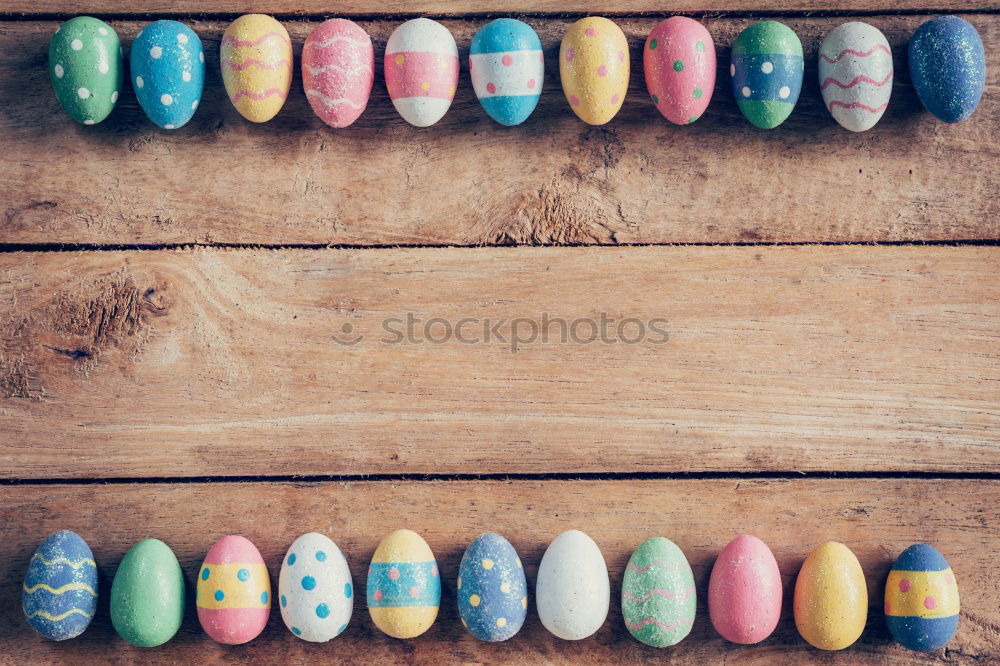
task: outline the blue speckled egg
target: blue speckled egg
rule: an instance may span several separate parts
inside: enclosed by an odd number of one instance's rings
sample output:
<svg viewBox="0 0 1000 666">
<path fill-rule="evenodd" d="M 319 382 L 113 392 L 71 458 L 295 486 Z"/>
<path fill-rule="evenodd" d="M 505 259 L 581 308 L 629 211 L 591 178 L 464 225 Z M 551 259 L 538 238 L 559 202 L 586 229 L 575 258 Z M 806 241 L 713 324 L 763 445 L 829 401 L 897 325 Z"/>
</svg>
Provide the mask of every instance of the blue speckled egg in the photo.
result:
<svg viewBox="0 0 1000 666">
<path fill-rule="evenodd" d="M 97 570 L 91 549 L 79 535 L 69 530 L 61 530 L 46 538 L 32 556 L 22 588 L 22 607 L 29 624 L 44 637 L 59 641 L 73 638 L 84 632 L 92 620 L 97 605 L 98 583 Z"/>
<path fill-rule="evenodd" d="M 903 551 L 894 564 L 887 578 L 885 592 L 885 612 L 887 625 L 894 638 L 905 647 L 917 651 L 930 651 L 939 649 L 949 642 L 957 630 L 960 610 L 959 595 L 955 576 L 945 558 L 932 546 L 925 544 L 915 544 Z"/>
<path fill-rule="evenodd" d="M 976 29 L 967 20 L 954 16 L 942 16 L 929 20 L 920 26 L 909 41 L 908 52 L 910 74 L 919 99 L 931 113 L 944 122 L 955 123 L 965 121 L 977 108 L 985 87 L 985 59 L 983 43 Z"/>
<path fill-rule="evenodd" d="M 463 624 L 471 634 L 480 640 L 494 642 L 507 640 L 519 631 L 525 619 L 527 606 L 527 585 L 522 564 L 513 546 L 501 535 L 494 533 L 485 533 L 476 538 L 465 551 L 459 570 L 459 575 L 456 586 L 459 611 Z"/>
<path fill-rule="evenodd" d="M 489 116 L 502 125 L 509 126 L 520 124 L 530 116 L 539 101 L 544 75 L 544 59 L 540 41 L 536 33 L 529 25 L 514 19 L 499 19 L 491 22 L 477 32 L 470 45 L 469 67 L 474 90 L 478 99 Z"/>
<path fill-rule="evenodd" d="M 166 129 L 180 128 L 190 120 L 199 105 L 203 89 L 205 69 L 204 52 L 201 41 L 195 32 L 182 23 L 171 20 L 160 20 L 147 25 L 133 43 L 130 56 L 132 84 L 139 102 L 148 117 L 157 125 Z"/>
</svg>

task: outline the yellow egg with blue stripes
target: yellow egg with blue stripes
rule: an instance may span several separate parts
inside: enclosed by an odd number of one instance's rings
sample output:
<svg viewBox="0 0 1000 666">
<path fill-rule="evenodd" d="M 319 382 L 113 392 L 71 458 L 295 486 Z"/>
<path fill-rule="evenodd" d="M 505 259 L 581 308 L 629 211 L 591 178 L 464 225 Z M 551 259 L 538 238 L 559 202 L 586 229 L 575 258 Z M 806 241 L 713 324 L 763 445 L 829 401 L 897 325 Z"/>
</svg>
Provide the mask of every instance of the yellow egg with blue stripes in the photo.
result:
<svg viewBox="0 0 1000 666">
<path fill-rule="evenodd" d="M 885 614 L 888 627 L 895 640 L 907 648 L 917 651 L 931 651 L 941 648 L 951 640 L 958 627 L 960 607 L 958 588 L 954 573 L 945 559 L 934 547 L 926 544 L 916 544 L 907 548 L 897 559 L 888 575 L 885 591 Z"/>
<path fill-rule="evenodd" d="M 372 620 L 379 629 L 388 635 L 397 638 L 413 638 L 427 631 L 434 622 L 439 609 L 441 592 L 440 573 L 431 549 L 420 535 L 408 529 L 400 529 L 387 536 L 379 545 L 373 556 L 367 577 L 367 603 Z"/>
<path fill-rule="evenodd" d="M 83 633 L 89 625 L 96 610 L 98 589 L 97 568 L 90 548 L 80 536 L 70 530 L 61 530 L 46 538 L 32 556 L 22 587 L 22 605 L 27 621 L 38 633 L 49 639 L 59 641 L 73 638 Z"/>
</svg>

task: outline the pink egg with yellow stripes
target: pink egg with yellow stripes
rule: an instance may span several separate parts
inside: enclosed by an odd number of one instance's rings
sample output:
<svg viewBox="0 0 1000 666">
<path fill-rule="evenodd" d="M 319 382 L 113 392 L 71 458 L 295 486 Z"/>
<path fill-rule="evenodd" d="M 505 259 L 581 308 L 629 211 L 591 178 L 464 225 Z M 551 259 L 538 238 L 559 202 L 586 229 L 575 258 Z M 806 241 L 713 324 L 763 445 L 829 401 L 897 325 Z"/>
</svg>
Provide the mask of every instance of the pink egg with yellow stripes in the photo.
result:
<svg viewBox="0 0 1000 666">
<path fill-rule="evenodd" d="M 271 590 L 268 572 L 259 552 L 252 542 L 239 535 L 225 536 L 215 543 L 206 556 L 198 575 L 196 590 L 196 603 L 198 618 L 204 630 L 211 638 L 220 643 L 233 645 L 245 643 L 257 637 L 267 624 L 271 603 Z"/>
<path fill-rule="evenodd" d="M 459 71 L 459 63 L 456 43 L 448 29 L 438 22 L 425 18 L 418 18 L 405 22 L 394 31 L 387 42 L 384 60 L 386 87 L 396 109 L 407 122 L 418 127 L 427 127 L 439 121 L 449 109 L 456 91 Z"/>
<path fill-rule="evenodd" d="M 306 39 L 302 53 L 302 73 L 304 90 L 310 105 L 318 117 L 331 127 L 342 128 L 353 123 L 366 108 L 372 87 L 374 75 L 374 52 L 371 40 L 367 33 L 354 22 L 344 19 L 331 19 L 316 27 Z"/>
</svg>

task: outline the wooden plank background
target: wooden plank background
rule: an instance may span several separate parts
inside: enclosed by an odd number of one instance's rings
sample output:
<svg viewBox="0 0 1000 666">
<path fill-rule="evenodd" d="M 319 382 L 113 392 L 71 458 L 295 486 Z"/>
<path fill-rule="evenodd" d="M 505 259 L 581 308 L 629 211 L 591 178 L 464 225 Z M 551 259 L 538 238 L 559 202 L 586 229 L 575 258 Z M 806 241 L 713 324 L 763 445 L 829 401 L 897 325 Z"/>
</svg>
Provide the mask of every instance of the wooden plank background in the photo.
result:
<svg viewBox="0 0 1000 666">
<path fill-rule="evenodd" d="M 0 23 L 11 48 L 0 51 L 0 143 L 7 153 L 0 165 L 0 197 L 3 219 L 0 243 L 176 244 L 180 243 L 438 245 L 904 241 L 1000 238 L 1000 209 L 994 165 L 1000 160 L 1000 70 L 991 67 L 984 100 L 970 123 L 945 126 L 922 109 L 909 81 L 905 47 L 910 35 L 928 16 L 865 16 L 886 33 L 894 51 L 896 72 L 890 108 L 880 125 L 860 135 L 842 130 L 822 106 L 815 66 L 819 42 L 843 17 L 784 19 L 802 38 L 807 62 L 802 96 L 792 116 L 777 131 L 758 131 L 742 118 L 733 99 L 728 69 L 730 43 L 754 19 L 725 17 L 704 21 L 716 41 L 719 67 L 714 98 L 702 120 L 682 128 L 664 121 L 649 101 L 641 74 L 642 43 L 659 18 L 629 18 L 618 21 L 629 37 L 633 75 L 623 109 L 611 124 L 594 129 L 579 121 L 568 107 L 559 84 L 557 53 L 568 19 L 533 19 L 547 54 L 546 82 L 539 109 L 524 125 L 505 129 L 487 117 L 474 97 L 465 62 L 469 41 L 485 20 L 445 21 L 457 38 L 463 63 L 455 105 L 439 124 L 426 130 L 408 126 L 391 107 L 380 71 L 384 43 L 399 20 L 363 21 L 377 48 L 376 82 L 368 109 L 352 127 L 333 131 L 311 113 L 297 76 L 287 105 L 273 121 L 260 126 L 244 121 L 226 99 L 218 70 L 218 41 L 228 21 L 192 22 L 206 44 L 207 71 L 205 96 L 192 122 L 177 132 L 163 132 L 146 119 L 128 85 L 109 121 L 92 128 L 69 123 L 51 91 L 45 60 L 54 20 Z M 971 14 L 989 50 L 1000 46 L 1000 15 Z M 316 21 L 286 21 L 297 54 Z M 112 21 L 127 47 L 145 21 Z M 59 151 L 37 150 L 50 141 Z"/>
<path fill-rule="evenodd" d="M 334 7 L 314 0 L 89 0 L 71 8 L 48 0 L 6 0 L 0 14 L 0 451 L 0 663 L 359 663 L 704 663 L 984 664 L 1000 662 L 1000 427 L 1000 195 L 1000 79 L 992 56 L 1000 46 L 1000 14 L 985 0 L 793 0 L 778 7 L 758 0 L 630 0 L 343 2 Z M 361 598 L 347 634 L 328 645 L 309 645 L 285 631 L 276 608 L 262 637 L 236 649 L 215 645 L 198 627 L 192 602 L 179 636 L 160 649 L 136 650 L 115 636 L 107 614 L 107 593 L 118 561 L 136 540 L 157 536 L 175 549 L 190 584 L 204 553 L 222 534 L 243 533 L 259 546 L 276 581 L 280 558 L 296 535 L 316 529 L 345 549 L 358 585 L 379 538 L 404 525 L 423 533 L 441 562 L 445 592 L 440 619 L 424 637 L 397 642 L 374 630 Z M 77 127 L 58 107 L 45 71 L 48 39 L 67 12 L 107 17 L 128 46 L 146 22 L 171 15 L 192 25 L 206 43 L 207 76 L 204 100 L 190 125 L 172 134 L 155 129 L 140 111 L 128 82 L 113 116 L 97 127 Z M 480 644 L 461 630 L 453 598 L 458 561 L 466 544 L 483 530 L 502 531 L 519 549 L 532 585 L 540 557 L 553 537 L 570 527 L 586 530 L 601 546 L 611 570 L 613 601 L 610 619 L 594 638 L 571 644 L 548 635 L 531 607 L 522 634 L 501 645 Z M 332 131 L 311 114 L 297 72 L 288 104 L 273 121 L 259 127 L 241 119 L 225 98 L 218 72 L 217 43 L 230 20 L 252 10 L 280 15 L 299 54 L 306 34 L 331 12 L 357 17 L 376 43 L 376 80 L 369 108 L 354 127 Z M 102 572 L 101 611 L 87 634 L 61 645 L 39 639 L 21 617 L 17 591 L 30 555 L 47 533 L 72 528 L 89 540 Z M 690 638 L 666 651 L 647 649 L 625 632 L 616 600 L 625 563 L 638 542 L 658 533 L 674 539 L 690 558 L 698 586 L 700 611 Z M 890 108 L 881 123 L 864 135 L 842 131 L 822 107 L 814 65 L 820 39 L 835 25 L 861 18 L 886 32 L 897 66 Z M 908 76 L 904 45 L 920 23 L 943 12 L 959 12 L 980 30 L 989 58 L 981 108 L 963 125 L 942 125 L 921 109 Z M 922 656 L 892 643 L 881 615 L 882 587 L 893 557 L 914 541 L 937 544 L 955 569 L 962 594 L 961 629 L 947 648 Z M 401 120 L 385 94 L 380 61 L 385 41 L 399 22 L 418 15 L 441 17 L 457 39 L 463 64 L 456 102 L 439 126 L 416 130 Z M 464 64 L 470 38 L 490 17 L 519 15 L 537 28 L 547 55 L 546 85 L 537 112 L 517 129 L 493 125 L 475 101 Z M 705 611 L 705 587 L 714 557 L 731 538 L 748 531 L 774 549 L 785 583 L 785 609 L 776 633 L 759 646 L 734 646 L 714 634 Z M 789 614 L 793 579 L 809 549 L 833 538 L 857 553 L 870 585 L 869 623 L 859 643 L 840 653 L 819 653 L 800 639 Z M 645 97 L 640 50 L 650 28 L 673 11 L 699 16 L 714 36 L 720 67 L 713 102 L 700 122 L 681 129 L 663 120 Z M 779 129 L 761 133 L 741 118 L 729 88 L 728 51 L 738 32 L 764 14 L 788 23 L 802 38 L 807 64 L 802 99 Z M 588 13 L 614 16 L 629 38 L 633 70 L 625 107 L 611 124 L 593 129 L 576 120 L 561 95 L 555 54 L 567 24 Z M 409 316 L 479 323 L 522 318 L 521 332 L 544 315 L 570 320 L 665 320 L 666 341 L 625 344 L 497 341 L 387 344 L 383 321 Z"/>
<path fill-rule="evenodd" d="M 14 477 L 205 476 L 240 474 L 507 473 L 726 471 L 895 471 L 1000 472 L 1000 292 L 996 280 L 1000 258 L 993 247 L 716 247 L 187 251 L 0 254 L 0 320 L 7 351 L 0 363 L 0 386 L 6 387 L 10 439 L 0 444 L 1 474 Z M 611 319 L 606 342 L 576 343 L 598 335 L 589 323 L 573 324 L 564 343 L 557 323 L 548 341 L 525 342 L 544 317 L 599 323 L 603 312 Z M 404 332 L 408 314 L 419 320 L 409 341 L 388 331 Z M 475 319 L 460 331 L 467 344 L 446 333 L 465 317 Z M 485 341 L 484 321 L 508 341 Z M 646 327 L 657 318 L 665 336 Z"/>
<path fill-rule="evenodd" d="M 310 483 L 120 484 L 101 486 L 34 485 L 0 488 L 0 622 L 11 664 L 39 660 L 70 664 L 82 652 L 103 662 L 210 663 L 307 663 L 315 659 L 340 662 L 491 663 L 715 663 L 725 657 L 736 663 L 804 663 L 819 657 L 798 635 L 790 612 L 794 578 L 809 549 L 835 535 L 859 556 L 869 587 L 869 621 L 859 642 L 843 652 L 822 654 L 822 664 L 997 663 L 1000 634 L 1000 589 L 996 584 L 1000 484 L 995 480 L 954 484 L 948 481 L 870 479 L 802 480 L 518 481 Z M 441 566 L 443 587 L 440 617 L 426 634 L 408 642 L 387 638 L 372 625 L 359 592 L 350 628 L 332 643 L 316 645 L 294 638 L 285 628 L 275 607 L 263 636 L 237 649 L 215 644 L 200 631 L 192 604 L 177 638 L 153 650 L 131 648 L 115 636 L 106 611 L 107 590 L 119 560 L 134 540 L 156 535 L 177 553 L 190 589 L 208 546 L 218 538 L 233 531 L 250 537 L 263 553 L 275 586 L 280 563 L 294 535 L 318 529 L 335 539 L 347 555 L 358 590 L 362 589 L 368 563 L 382 534 L 404 525 L 423 533 Z M 35 544 L 83 508 L 102 516 L 80 529 L 93 545 L 101 574 L 105 605 L 90 629 L 78 640 L 56 645 L 36 636 L 20 617 L 18 586 Z M 942 546 L 955 570 L 962 596 L 962 619 L 957 636 L 946 649 L 927 656 L 907 651 L 890 639 L 882 615 L 882 590 L 893 559 L 907 544 L 928 539 Z M 698 590 L 698 614 L 691 635 L 675 647 L 661 650 L 641 645 L 625 632 L 620 615 L 620 583 L 630 552 L 648 536 L 661 534 L 675 540 L 691 561 Z M 542 627 L 535 611 L 533 591 L 537 565 L 550 539 L 571 526 L 585 528 L 603 550 L 612 579 L 612 602 L 608 622 L 590 639 L 576 642 L 557 640 Z M 756 533 L 772 546 L 780 568 L 785 595 L 782 616 L 776 632 L 763 643 L 748 647 L 729 644 L 715 633 L 707 617 L 706 588 L 713 561 L 722 547 L 742 530 Z M 479 533 L 493 529 L 507 534 L 525 562 L 529 585 L 529 614 L 521 634 L 502 644 L 481 643 L 463 631 L 455 604 L 455 578 L 464 547 Z"/>
</svg>

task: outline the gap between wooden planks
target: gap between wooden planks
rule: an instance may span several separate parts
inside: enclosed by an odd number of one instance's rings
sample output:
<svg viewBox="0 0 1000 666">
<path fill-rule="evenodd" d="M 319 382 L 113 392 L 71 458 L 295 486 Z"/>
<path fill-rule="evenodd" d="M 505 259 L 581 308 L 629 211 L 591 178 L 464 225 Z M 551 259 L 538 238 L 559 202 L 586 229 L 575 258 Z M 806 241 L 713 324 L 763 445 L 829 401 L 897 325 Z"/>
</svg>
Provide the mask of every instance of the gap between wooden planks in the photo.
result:
<svg viewBox="0 0 1000 666">
<path fill-rule="evenodd" d="M 829 664 L 990 664 L 1000 660 L 1000 585 L 995 556 L 1000 546 L 1000 481 L 878 479 L 876 480 L 517 481 L 305 483 L 261 483 L 19 486 L 0 489 L 0 663 L 79 663 L 83 659 L 107 662 L 222 663 L 236 659 L 256 663 L 314 663 L 318 659 L 350 663 L 663 663 L 800 663 L 821 658 Z M 205 553 L 218 537 L 237 532 L 251 539 L 262 552 L 275 586 L 284 552 L 296 537 L 308 531 L 321 531 L 337 541 L 351 564 L 356 591 L 354 616 L 346 632 L 331 643 L 315 645 L 297 639 L 285 629 L 276 606 L 266 631 L 252 643 L 234 648 L 219 646 L 202 633 L 195 617 L 192 584 Z M 99 611 L 93 625 L 78 639 L 59 644 L 35 636 L 20 614 L 19 585 L 31 554 L 45 536 L 60 528 L 74 528 L 91 544 L 102 575 Z M 676 647 L 660 650 L 641 645 L 628 635 L 620 617 L 620 582 L 629 555 L 640 542 L 653 535 L 668 536 L 683 549 L 694 569 L 700 607 L 691 635 Z M 165 541 L 177 554 L 189 584 L 188 613 L 179 634 L 163 647 L 151 650 L 133 649 L 115 635 L 108 618 L 107 595 L 117 563 L 134 542 L 151 536 Z M 891 562 L 908 544 L 927 541 L 936 545 L 948 559 L 957 576 L 963 609 L 958 634 L 946 648 L 928 655 L 909 652 L 890 640 L 882 614 L 882 591 Z M 705 607 L 707 580 L 716 555 L 729 540 L 742 532 L 755 533 L 771 546 L 781 569 L 785 595 L 782 618 L 775 633 L 761 645 L 746 647 L 727 643 L 712 630 Z M 422 637 L 409 641 L 391 640 L 373 628 L 365 607 L 365 571 L 379 539 L 400 526 L 416 530 L 426 538 L 442 568 L 442 610 L 435 625 Z M 537 566 L 549 541 L 570 527 L 585 530 L 600 545 L 608 565 L 613 588 L 609 620 L 593 638 L 577 642 L 560 641 L 547 633 L 537 619 L 533 590 Z M 821 653 L 809 647 L 796 633 L 790 610 L 794 577 L 810 549 L 827 540 L 841 540 L 859 557 L 869 586 L 869 618 L 861 640 L 841 653 Z M 478 533 L 495 530 L 510 538 L 525 564 L 529 583 L 529 616 L 521 633 L 501 645 L 478 642 L 462 629 L 455 605 L 455 577 L 464 548 Z"/>
<path fill-rule="evenodd" d="M 905 46 L 912 32 L 930 16 L 865 16 L 886 33 L 895 53 L 896 76 L 889 112 L 872 131 L 856 135 L 841 129 L 823 108 L 814 66 L 821 37 L 851 17 L 783 18 L 802 37 L 807 63 L 802 98 L 790 119 L 775 131 L 756 131 L 739 113 L 730 88 L 727 51 L 738 33 L 752 18 L 711 18 L 704 21 L 716 40 L 719 68 L 714 98 L 705 117 L 689 127 L 672 126 L 657 113 L 647 96 L 640 66 L 643 40 L 660 18 L 618 19 L 629 38 L 633 71 L 624 110 L 608 125 L 591 129 L 572 115 L 559 85 L 557 53 L 568 19 L 531 19 L 547 53 L 546 81 L 540 107 L 522 127 L 502 128 L 489 119 L 475 100 L 464 63 L 456 103 L 439 125 L 425 130 L 408 126 L 391 107 L 380 72 L 384 42 L 400 20 L 363 21 L 376 43 L 376 80 L 369 108 L 352 128 L 332 131 L 314 116 L 302 92 L 297 62 L 291 97 L 276 119 L 259 127 L 240 118 L 223 93 L 217 63 L 218 43 L 226 21 L 192 21 L 205 43 L 208 72 L 205 95 L 192 123 L 174 133 L 156 129 L 141 112 L 127 80 L 118 109 L 99 127 L 79 127 L 61 110 L 51 89 L 45 55 L 56 21 L 0 21 L 5 47 L 0 54 L 0 141 L 6 153 L 0 164 L 0 243 L 178 244 L 185 243 L 395 245 L 492 245 L 963 240 L 1000 238 L 1000 208 L 994 165 L 1000 161 L 1000 108 L 997 104 L 999 68 L 991 67 L 981 107 L 966 124 L 943 125 L 922 109 L 908 78 Z M 1000 48 L 1000 15 L 975 14 L 966 16 L 979 29 L 989 53 Z M 464 61 L 470 39 L 485 20 L 449 20 Z M 286 21 L 297 51 L 316 21 Z M 145 21 L 113 21 L 127 48 Z"/>
<path fill-rule="evenodd" d="M 998 247 L 782 247 L 521 248 L 360 250 L 216 250 L 2 254 L 0 267 L 0 476 L 13 479 L 281 475 L 822 471 L 997 473 L 1000 426 L 1000 304 Z M 514 352 L 511 320 L 523 340 L 548 316 L 551 339 L 522 342 Z M 610 320 L 605 341 L 588 342 L 603 316 Z M 563 343 L 556 319 L 579 322 Z M 667 339 L 653 333 L 652 320 L 663 320 Z"/>
</svg>

